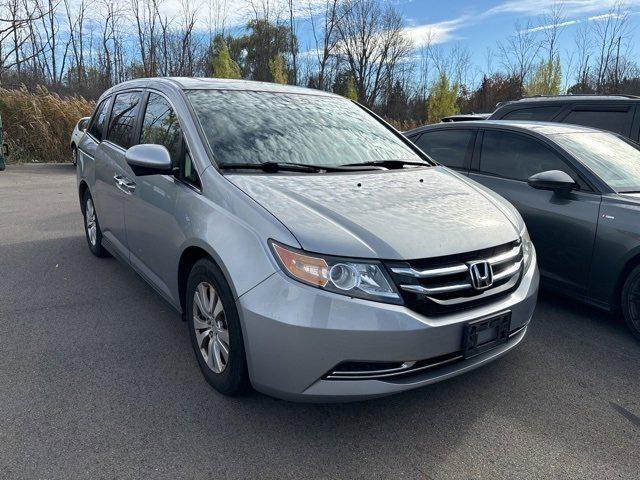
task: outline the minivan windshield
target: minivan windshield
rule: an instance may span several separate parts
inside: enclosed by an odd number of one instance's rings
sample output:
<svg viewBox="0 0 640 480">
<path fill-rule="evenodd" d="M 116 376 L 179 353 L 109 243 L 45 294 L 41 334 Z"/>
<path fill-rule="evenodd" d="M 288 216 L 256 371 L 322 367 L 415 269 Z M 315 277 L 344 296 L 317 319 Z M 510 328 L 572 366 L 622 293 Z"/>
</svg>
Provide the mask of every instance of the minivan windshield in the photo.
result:
<svg viewBox="0 0 640 480">
<path fill-rule="evenodd" d="M 614 134 L 603 132 L 573 132 L 553 135 L 553 140 L 589 168 L 612 188 L 619 193 L 628 193 L 640 191 L 640 146 L 621 138 Z"/>
<path fill-rule="evenodd" d="M 322 95 L 226 90 L 191 90 L 186 93 L 200 123 L 216 160 L 222 167 L 229 165 L 283 163 L 306 165 L 340 166 L 349 164 L 398 160 L 410 162 L 425 162 L 410 147 L 367 112 L 347 99 Z"/>
</svg>

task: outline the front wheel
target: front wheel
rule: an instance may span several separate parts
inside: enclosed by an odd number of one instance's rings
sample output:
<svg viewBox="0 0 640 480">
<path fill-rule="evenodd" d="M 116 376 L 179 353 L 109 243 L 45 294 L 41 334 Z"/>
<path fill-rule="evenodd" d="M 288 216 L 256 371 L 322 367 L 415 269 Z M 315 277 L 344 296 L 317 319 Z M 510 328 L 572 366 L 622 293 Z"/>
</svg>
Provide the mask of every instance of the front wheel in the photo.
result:
<svg viewBox="0 0 640 480">
<path fill-rule="evenodd" d="M 628 326 L 636 338 L 640 341 L 640 265 L 634 268 L 627 277 L 622 290 L 621 305 L 624 318 Z"/>
<path fill-rule="evenodd" d="M 186 310 L 186 317 L 189 327 L 191 340 L 200 369 L 208 383 L 221 393 L 227 395 L 235 395 L 242 392 L 249 385 L 243 338 L 238 314 L 231 290 L 219 268 L 210 259 L 202 259 L 195 264 L 190 273 L 187 285 L 185 302 Z"/>
</svg>

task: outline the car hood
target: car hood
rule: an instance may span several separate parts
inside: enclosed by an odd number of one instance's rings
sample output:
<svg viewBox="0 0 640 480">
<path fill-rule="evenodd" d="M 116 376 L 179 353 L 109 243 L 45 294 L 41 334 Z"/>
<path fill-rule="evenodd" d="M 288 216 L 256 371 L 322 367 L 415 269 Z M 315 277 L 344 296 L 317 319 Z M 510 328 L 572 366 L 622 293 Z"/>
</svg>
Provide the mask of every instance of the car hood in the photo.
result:
<svg viewBox="0 0 640 480">
<path fill-rule="evenodd" d="M 461 179 L 458 175 L 443 167 L 432 167 L 390 171 L 372 171 L 354 173 L 289 175 L 285 174 L 227 174 L 228 179 L 282 222 L 298 240 L 304 250 L 339 256 L 388 259 L 414 259 L 442 256 L 487 248 L 513 241 L 518 237 L 518 215 L 499 203 L 507 201 L 486 194 L 472 182 Z"/>
</svg>

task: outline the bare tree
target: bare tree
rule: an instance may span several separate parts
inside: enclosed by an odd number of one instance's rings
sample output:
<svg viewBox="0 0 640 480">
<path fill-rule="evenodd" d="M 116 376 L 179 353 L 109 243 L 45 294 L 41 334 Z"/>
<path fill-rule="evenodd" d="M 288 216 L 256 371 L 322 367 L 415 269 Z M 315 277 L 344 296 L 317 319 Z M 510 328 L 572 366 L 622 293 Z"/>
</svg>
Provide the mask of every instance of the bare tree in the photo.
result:
<svg viewBox="0 0 640 480">
<path fill-rule="evenodd" d="M 628 13 L 623 2 L 618 0 L 607 13 L 592 23 L 593 38 L 598 55 L 595 66 L 595 88 L 597 93 L 604 93 L 606 84 L 610 83 L 614 89 L 618 86 L 622 78 L 621 52 L 625 52 L 629 38 L 629 30 Z"/>
<path fill-rule="evenodd" d="M 541 48 L 541 44 L 538 38 L 538 34 L 539 30 L 532 25 L 531 22 L 527 22 L 523 28 L 517 22 L 515 26 L 515 33 L 511 35 L 503 42 L 498 42 L 498 49 L 501 62 L 503 66 L 509 75 L 517 79 L 521 87 L 521 95 L 524 91 L 524 86 L 528 78 L 539 60 L 539 55 Z"/>
<path fill-rule="evenodd" d="M 339 41 L 339 36 L 337 33 L 337 25 L 341 18 L 339 13 L 345 11 L 339 9 L 340 4 L 340 0 L 325 0 L 321 13 L 318 15 L 316 9 L 309 3 L 309 15 L 311 31 L 313 36 L 315 47 L 314 51 L 318 64 L 317 80 L 315 84 L 316 88 L 324 90 L 328 85 L 328 75 L 329 62 L 335 58 L 336 48 Z M 320 17 L 321 24 L 317 25 L 316 15 Z"/>
<path fill-rule="evenodd" d="M 347 0 L 341 5 L 342 13 L 340 20 L 337 24 L 337 28 L 340 34 L 340 53 L 347 63 L 358 93 L 358 99 L 366 105 L 373 106 L 376 102 L 384 74 L 392 70 L 399 61 L 409 53 L 411 45 L 404 35 L 402 17 L 390 6 L 382 7 L 376 0 Z"/>
</svg>

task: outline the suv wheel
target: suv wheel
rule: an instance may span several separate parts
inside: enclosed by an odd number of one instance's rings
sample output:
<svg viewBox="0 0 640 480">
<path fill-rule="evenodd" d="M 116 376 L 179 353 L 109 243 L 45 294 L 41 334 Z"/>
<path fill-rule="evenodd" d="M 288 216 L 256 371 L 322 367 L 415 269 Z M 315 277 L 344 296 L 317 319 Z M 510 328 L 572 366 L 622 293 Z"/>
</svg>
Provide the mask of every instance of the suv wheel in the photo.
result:
<svg viewBox="0 0 640 480">
<path fill-rule="evenodd" d="M 231 291 L 219 268 L 210 259 L 202 259 L 195 264 L 190 273 L 187 285 L 185 302 L 186 308 L 186 318 L 189 325 L 190 335 L 198 364 L 206 380 L 219 392 L 226 395 L 234 395 L 243 391 L 249 383 L 243 339 L 238 315 Z"/>
<path fill-rule="evenodd" d="M 102 245 L 102 235 L 95 208 L 91 195 L 87 189 L 83 196 L 83 213 L 86 238 L 90 249 L 93 254 L 98 257 L 106 257 L 110 255 Z"/>
<path fill-rule="evenodd" d="M 622 292 L 621 305 L 624 318 L 627 324 L 637 339 L 640 340 L 640 265 L 634 268 L 628 276 L 623 287 Z"/>
</svg>

